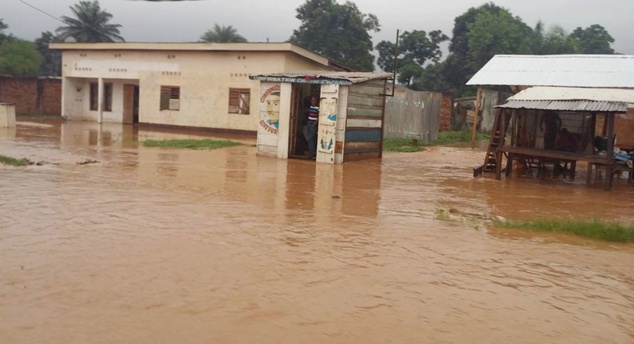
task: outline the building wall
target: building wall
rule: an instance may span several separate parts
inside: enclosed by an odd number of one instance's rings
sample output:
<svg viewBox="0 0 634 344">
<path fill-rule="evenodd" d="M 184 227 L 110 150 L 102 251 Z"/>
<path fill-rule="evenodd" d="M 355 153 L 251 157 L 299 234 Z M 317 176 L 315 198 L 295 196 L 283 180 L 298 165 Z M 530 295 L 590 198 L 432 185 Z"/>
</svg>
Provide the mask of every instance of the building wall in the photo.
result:
<svg viewBox="0 0 634 344">
<path fill-rule="evenodd" d="M 626 114 L 617 114 L 615 118 L 615 129 L 617 144 L 617 146 L 625 148 L 630 149 L 634 147 L 634 107 L 630 107 Z"/>
<path fill-rule="evenodd" d="M 59 116 L 61 112 L 61 79 L 55 78 L 47 78 L 41 79 L 34 77 L 22 77 L 0 76 L 0 102 L 15 104 L 16 112 L 19 115 L 29 115 L 38 114 Z"/>
<path fill-rule="evenodd" d="M 109 113 L 103 113 L 103 121 L 112 122 L 121 122 L 123 117 L 123 88 L 125 84 L 139 84 L 139 122 L 143 123 L 254 131 L 258 130 L 259 114 L 259 81 L 250 80 L 248 75 L 253 74 L 313 69 L 329 70 L 329 68 L 285 52 L 149 51 L 64 51 L 63 56 L 64 94 L 64 115 L 71 119 L 98 121 L 98 112 L 89 110 L 89 82 L 97 82 L 99 77 L 105 82 L 113 82 L 113 110 Z M 228 109 L 229 97 L 229 88 L 245 88 L 250 90 L 250 114 L 230 114 Z M 160 110 L 160 86 L 172 86 L 180 88 L 180 110 Z"/>
</svg>

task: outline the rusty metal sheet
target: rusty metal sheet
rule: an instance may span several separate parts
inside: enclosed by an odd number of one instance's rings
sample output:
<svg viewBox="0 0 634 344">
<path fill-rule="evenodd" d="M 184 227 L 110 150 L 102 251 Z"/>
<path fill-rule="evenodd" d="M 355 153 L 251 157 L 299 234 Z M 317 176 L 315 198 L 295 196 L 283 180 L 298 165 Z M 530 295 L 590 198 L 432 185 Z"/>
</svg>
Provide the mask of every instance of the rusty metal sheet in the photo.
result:
<svg viewBox="0 0 634 344">
<path fill-rule="evenodd" d="M 289 72 L 251 75 L 249 79 L 256 80 L 274 82 L 299 83 L 312 84 L 331 84 L 348 85 L 355 84 L 372 80 L 383 79 L 389 79 L 393 76 L 388 73 L 353 72 L 339 72 L 317 71 L 303 71 L 301 72 Z"/>
<path fill-rule="evenodd" d="M 497 106 L 499 108 L 514 109 L 550 110 L 555 111 L 588 112 L 616 112 L 623 113 L 627 112 L 627 104 L 623 102 L 592 101 L 582 100 L 558 101 L 544 100 L 510 100 L 505 104 Z"/>
</svg>

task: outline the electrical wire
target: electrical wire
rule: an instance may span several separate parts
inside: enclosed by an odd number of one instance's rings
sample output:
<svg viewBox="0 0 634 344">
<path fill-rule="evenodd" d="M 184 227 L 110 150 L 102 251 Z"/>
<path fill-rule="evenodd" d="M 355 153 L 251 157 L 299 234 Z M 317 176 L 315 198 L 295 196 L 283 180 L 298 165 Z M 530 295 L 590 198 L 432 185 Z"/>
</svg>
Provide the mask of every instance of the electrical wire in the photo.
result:
<svg viewBox="0 0 634 344">
<path fill-rule="evenodd" d="M 35 6 L 30 4 L 23 0 L 17 0 L 20 2 L 42 13 L 54 19 L 63 23 L 65 23 L 64 21 L 57 17 L 46 12 Z"/>
</svg>

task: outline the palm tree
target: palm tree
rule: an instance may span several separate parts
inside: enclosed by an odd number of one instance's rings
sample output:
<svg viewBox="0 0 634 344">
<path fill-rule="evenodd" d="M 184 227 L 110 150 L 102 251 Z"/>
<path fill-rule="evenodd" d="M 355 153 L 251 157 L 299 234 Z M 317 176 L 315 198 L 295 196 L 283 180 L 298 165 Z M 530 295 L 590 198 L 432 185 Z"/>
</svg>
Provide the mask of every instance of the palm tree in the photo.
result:
<svg viewBox="0 0 634 344">
<path fill-rule="evenodd" d="M 62 41 L 70 37 L 74 38 L 76 42 L 107 42 L 124 41 L 123 37 L 119 35 L 120 24 L 108 24 L 113 15 L 101 9 L 98 0 L 88 1 L 90 0 L 82 0 L 78 3 L 70 7 L 76 18 L 62 16 L 61 19 L 67 25 L 59 27 L 56 31 L 59 35 Z"/>
<path fill-rule="evenodd" d="M 219 43 L 242 43 L 247 42 L 246 38 L 245 38 L 237 33 L 237 30 L 230 25 L 228 26 L 222 26 L 215 24 L 213 29 L 211 29 L 204 33 L 199 39 L 204 42 Z"/>
</svg>

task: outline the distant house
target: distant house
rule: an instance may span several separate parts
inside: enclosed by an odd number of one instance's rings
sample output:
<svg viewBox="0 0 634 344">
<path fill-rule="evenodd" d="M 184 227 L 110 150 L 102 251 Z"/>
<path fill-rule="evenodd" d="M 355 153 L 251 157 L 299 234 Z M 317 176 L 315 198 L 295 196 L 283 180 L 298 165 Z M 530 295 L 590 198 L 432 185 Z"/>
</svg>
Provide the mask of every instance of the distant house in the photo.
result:
<svg viewBox="0 0 634 344">
<path fill-rule="evenodd" d="M 496 92 L 488 92 L 484 89 L 495 89 L 499 86 L 508 86 L 513 92 L 517 92 L 528 87 L 537 86 L 599 88 L 626 89 L 634 89 L 634 56 L 630 55 L 496 55 L 468 81 L 466 85 L 479 86 L 479 116 L 482 115 L 482 130 L 491 131 L 493 124 L 493 106 L 504 103 L 507 95 L 503 97 L 498 97 Z M 630 109 L 627 114 L 622 114 L 617 117 L 616 127 L 619 131 L 623 120 L 634 120 L 634 109 Z M 617 131 L 620 136 L 627 136 Z"/>
<path fill-rule="evenodd" d="M 612 186 L 613 171 L 620 171 L 622 164 L 613 155 L 618 147 L 631 152 L 634 148 L 634 56 L 616 55 L 555 55 L 545 56 L 499 55 L 491 59 L 467 84 L 478 86 L 478 99 L 475 103 L 480 104 L 483 86 L 507 86 L 514 92 L 522 91 L 508 99 L 505 104 L 496 106 L 497 110 L 491 120 L 491 138 L 483 166 L 483 171 L 496 171 L 496 178 L 500 179 L 503 170 L 510 176 L 514 160 L 524 167 L 537 166 L 541 168 L 547 164 L 553 164 L 554 174 L 561 168 L 560 163 L 565 163 L 563 169 L 574 177 L 577 160 L 585 162 L 587 167 L 586 182 L 591 183 L 593 171 L 606 170 L 603 188 L 608 189 Z M 626 169 L 631 176 L 634 171 L 629 164 Z M 481 108 L 476 105 L 476 114 Z"/>
<path fill-rule="evenodd" d="M 143 123 L 161 125 L 248 131 L 257 132 L 259 119 L 260 88 L 259 81 L 249 79 L 250 74 L 296 71 L 300 70 L 339 71 L 348 69 L 325 57 L 290 43 L 52 43 L 49 48 L 62 51 L 62 115 L 70 120 L 123 123 Z"/>
</svg>

